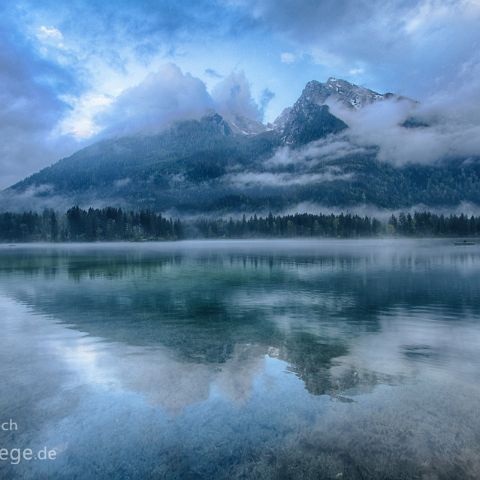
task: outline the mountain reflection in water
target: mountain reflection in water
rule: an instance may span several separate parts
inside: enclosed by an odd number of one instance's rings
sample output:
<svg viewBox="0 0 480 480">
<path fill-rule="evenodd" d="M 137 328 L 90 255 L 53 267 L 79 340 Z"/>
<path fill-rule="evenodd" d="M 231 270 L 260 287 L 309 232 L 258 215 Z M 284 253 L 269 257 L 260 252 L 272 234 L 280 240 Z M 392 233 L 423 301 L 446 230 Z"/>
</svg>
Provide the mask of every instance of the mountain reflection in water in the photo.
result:
<svg viewBox="0 0 480 480">
<path fill-rule="evenodd" d="M 312 241 L 190 242 L 155 244 L 76 245 L 0 247 L 0 321 L 4 336 L 0 367 L 4 387 L 0 396 L 2 416 L 15 419 L 23 428 L 1 439 L 16 446 L 48 445 L 59 449 L 58 460 L 47 465 L 36 462 L 0 466 L 9 478 L 274 478 L 477 478 L 480 474 L 480 419 L 476 409 L 480 391 L 480 249 L 459 250 L 444 241 L 373 240 L 365 241 Z"/>
</svg>

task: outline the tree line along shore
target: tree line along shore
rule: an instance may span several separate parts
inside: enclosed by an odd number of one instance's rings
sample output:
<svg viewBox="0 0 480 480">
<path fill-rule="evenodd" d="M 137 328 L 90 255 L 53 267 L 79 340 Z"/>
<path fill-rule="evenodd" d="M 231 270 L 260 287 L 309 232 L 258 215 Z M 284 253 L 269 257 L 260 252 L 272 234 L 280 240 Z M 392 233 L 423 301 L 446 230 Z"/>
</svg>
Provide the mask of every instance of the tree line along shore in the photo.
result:
<svg viewBox="0 0 480 480">
<path fill-rule="evenodd" d="M 389 236 L 430 237 L 468 237 L 480 235 L 480 216 L 456 215 L 444 215 L 426 211 L 422 212 L 393 214 L 386 221 L 373 217 L 347 213 L 333 214 L 317 214 L 299 213 L 290 215 L 244 216 L 224 218 L 207 217 L 192 219 L 171 218 L 152 211 L 132 211 L 110 207 L 99 209 L 74 207 L 65 212 L 58 212 L 47 209 L 42 212 L 0 213 L 0 242 L 71 242 L 176 240 L 202 238 L 279 238 L 306 237 L 353 238 Z"/>
</svg>

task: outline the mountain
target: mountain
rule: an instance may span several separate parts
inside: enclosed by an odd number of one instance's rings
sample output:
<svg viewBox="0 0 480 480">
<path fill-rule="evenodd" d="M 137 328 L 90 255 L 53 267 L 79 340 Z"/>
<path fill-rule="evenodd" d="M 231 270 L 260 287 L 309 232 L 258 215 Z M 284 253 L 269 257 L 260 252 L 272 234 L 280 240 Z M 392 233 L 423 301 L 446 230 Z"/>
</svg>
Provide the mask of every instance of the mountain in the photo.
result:
<svg viewBox="0 0 480 480">
<path fill-rule="evenodd" d="M 288 145 L 294 145 L 305 144 L 331 134 L 339 133 L 348 127 L 343 121 L 331 114 L 328 106 L 319 104 L 313 99 L 302 94 L 300 98 L 286 114 L 285 119 L 277 123 L 277 130 L 281 135 L 282 142 Z"/>
<path fill-rule="evenodd" d="M 254 119 L 250 119 L 244 116 L 236 115 L 232 115 L 230 116 L 226 116 L 225 118 L 234 133 L 248 135 L 252 135 L 264 132 L 267 128 L 262 123 Z"/>
<path fill-rule="evenodd" d="M 330 112 L 332 102 L 342 105 L 354 114 L 372 103 L 405 98 L 390 94 L 381 94 L 342 80 L 331 78 L 326 82 L 310 81 L 294 105 L 285 110 L 274 123 L 265 127 L 254 120 L 211 113 L 200 119 L 182 121 L 155 135 L 139 134 L 99 141 L 12 186 L 0 194 L 1 209 L 68 208 L 75 204 L 83 207 L 111 205 L 137 209 L 146 208 L 182 215 L 279 212 L 307 208 L 336 207 L 344 209 L 365 205 L 388 209 L 406 208 L 417 205 L 432 207 L 453 207 L 465 202 L 480 204 L 480 162 L 478 158 L 456 158 L 433 165 L 409 164 L 397 167 L 392 163 L 378 160 L 378 145 L 356 144 L 350 137 L 347 123 Z M 429 128 L 425 123 L 412 119 L 399 128 Z"/>
<path fill-rule="evenodd" d="M 360 86 L 355 85 L 343 80 L 330 77 L 326 83 L 322 83 L 315 80 L 308 82 L 299 100 L 306 104 L 310 103 L 323 104 L 328 100 L 338 101 L 344 106 L 350 109 L 359 109 L 364 107 L 379 100 L 383 100 L 386 96 L 394 94 L 381 94 Z"/>
</svg>

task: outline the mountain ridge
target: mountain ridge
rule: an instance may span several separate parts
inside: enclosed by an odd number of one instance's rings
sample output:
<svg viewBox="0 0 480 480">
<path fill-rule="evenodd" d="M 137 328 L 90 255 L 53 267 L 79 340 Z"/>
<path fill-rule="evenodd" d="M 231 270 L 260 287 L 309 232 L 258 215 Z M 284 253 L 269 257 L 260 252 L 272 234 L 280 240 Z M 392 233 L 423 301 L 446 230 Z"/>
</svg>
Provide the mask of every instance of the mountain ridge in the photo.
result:
<svg viewBox="0 0 480 480">
<path fill-rule="evenodd" d="M 442 164 L 432 165 L 408 164 L 397 166 L 378 160 L 378 146 L 354 144 L 349 137 L 349 124 L 330 111 L 330 102 L 340 103 L 353 114 L 374 103 L 405 98 L 394 94 L 383 94 L 331 77 L 327 82 L 309 81 L 297 101 L 268 126 L 260 128 L 252 121 L 250 130 L 248 122 L 235 124 L 216 112 L 211 112 L 200 119 L 177 122 L 158 134 L 133 135 L 103 140 L 87 147 L 26 178 L 2 192 L 0 206 L 4 210 L 9 208 L 26 209 L 45 206 L 119 206 L 133 208 L 145 208 L 189 214 L 209 213 L 224 214 L 242 211 L 283 211 L 307 204 L 320 207 L 349 208 L 362 204 L 387 209 L 403 208 L 421 204 L 431 207 L 452 206 L 465 202 L 480 204 L 480 177 L 479 162 L 458 158 Z M 428 128 L 427 124 L 412 121 L 403 128 Z"/>
</svg>

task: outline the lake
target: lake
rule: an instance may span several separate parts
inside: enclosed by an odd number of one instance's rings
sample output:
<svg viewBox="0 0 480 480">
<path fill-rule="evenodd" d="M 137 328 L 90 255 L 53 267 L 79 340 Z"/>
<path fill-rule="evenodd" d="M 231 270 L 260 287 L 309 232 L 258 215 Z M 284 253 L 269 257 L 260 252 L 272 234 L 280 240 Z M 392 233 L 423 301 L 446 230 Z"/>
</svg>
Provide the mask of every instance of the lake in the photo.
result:
<svg viewBox="0 0 480 480">
<path fill-rule="evenodd" d="M 1 479 L 267 479 L 271 478 L 370 479 L 480 479 L 480 246 L 454 246 L 452 240 L 333 240 L 263 241 L 259 240 L 159 243 L 0 246 L 0 424 L 0 448 L 6 449 L 0 462 Z M 14 459 L 26 449 L 54 452 L 54 459 Z"/>
</svg>

